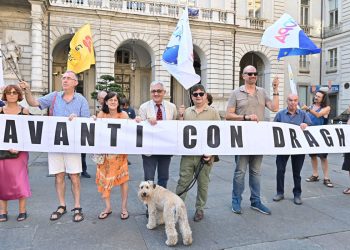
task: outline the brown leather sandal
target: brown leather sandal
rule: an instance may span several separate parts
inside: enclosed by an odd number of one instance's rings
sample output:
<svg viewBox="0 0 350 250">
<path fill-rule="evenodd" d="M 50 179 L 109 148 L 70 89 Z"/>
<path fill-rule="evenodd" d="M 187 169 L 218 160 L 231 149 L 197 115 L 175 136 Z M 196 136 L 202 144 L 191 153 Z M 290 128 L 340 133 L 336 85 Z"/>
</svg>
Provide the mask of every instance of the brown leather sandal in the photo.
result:
<svg viewBox="0 0 350 250">
<path fill-rule="evenodd" d="M 308 182 L 318 182 L 319 180 L 319 176 L 312 176 L 314 175 L 311 176 L 305 180 Z"/>
<path fill-rule="evenodd" d="M 0 222 L 5 222 L 9 219 L 8 218 L 7 214 L 0 214 Z"/>
<path fill-rule="evenodd" d="M 62 216 L 63 215 L 67 212 L 66 207 L 67 206 L 59 206 L 56 210 L 56 211 L 51 214 L 50 219 L 52 221 L 54 221 L 60 219 Z M 52 217 L 55 216 L 57 217 Z M 60 212 L 61 211 L 63 212 Z"/>
<path fill-rule="evenodd" d="M 73 218 L 73 222 L 80 222 L 84 220 L 84 217 L 82 212 L 82 208 L 75 208 L 70 211 L 74 212 Z"/>
<path fill-rule="evenodd" d="M 331 181 L 329 180 L 331 179 L 324 179 L 323 184 L 327 186 L 328 187 L 333 188 L 333 185 Z"/>
</svg>

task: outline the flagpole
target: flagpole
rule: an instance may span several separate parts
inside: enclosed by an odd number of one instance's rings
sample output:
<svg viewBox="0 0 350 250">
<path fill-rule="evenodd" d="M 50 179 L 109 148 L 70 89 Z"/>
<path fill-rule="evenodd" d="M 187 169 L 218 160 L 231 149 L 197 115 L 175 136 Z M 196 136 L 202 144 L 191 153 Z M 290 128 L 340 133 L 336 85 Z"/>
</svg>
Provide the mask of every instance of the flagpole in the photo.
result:
<svg viewBox="0 0 350 250">
<path fill-rule="evenodd" d="M 8 62 L 8 64 L 10 67 L 11 71 L 15 74 L 17 78 L 20 82 L 23 81 L 18 75 L 15 71 L 10 62 Z M 0 49 L 1 53 L 5 60 L 6 62 L 8 60 L 5 55 L 3 51 Z"/>
</svg>

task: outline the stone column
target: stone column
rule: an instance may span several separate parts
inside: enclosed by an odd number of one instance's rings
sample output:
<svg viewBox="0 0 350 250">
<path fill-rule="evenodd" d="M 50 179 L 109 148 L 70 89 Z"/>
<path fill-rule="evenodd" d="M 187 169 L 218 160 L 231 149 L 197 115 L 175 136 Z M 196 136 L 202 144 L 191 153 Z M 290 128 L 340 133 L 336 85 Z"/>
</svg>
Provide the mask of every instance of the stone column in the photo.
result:
<svg viewBox="0 0 350 250">
<path fill-rule="evenodd" d="M 42 1 L 30 1 L 31 5 L 31 13 L 32 25 L 31 29 L 32 35 L 32 45 L 31 43 L 32 50 L 31 81 L 31 87 L 34 92 L 42 92 L 47 86 L 43 82 L 43 49 L 42 24 L 43 16 Z"/>
</svg>

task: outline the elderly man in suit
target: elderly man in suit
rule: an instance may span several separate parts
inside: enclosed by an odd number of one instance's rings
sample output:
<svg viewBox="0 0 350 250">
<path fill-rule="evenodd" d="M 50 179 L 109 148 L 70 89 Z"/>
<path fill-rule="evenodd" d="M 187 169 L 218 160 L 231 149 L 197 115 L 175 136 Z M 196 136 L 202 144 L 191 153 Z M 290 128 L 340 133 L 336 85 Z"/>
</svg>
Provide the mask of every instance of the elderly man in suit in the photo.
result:
<svg viewBox="0 0 350 250">
<path fill-rule="evenodd" d="M 135 120 L 139 122 L 142 120 L 147 120 L 151 125 L 155 125 L 161 120 L 176 120 L 177 116 L 177 110 L 175 104 L 171 103 L 168 101 L 164 100 L 164 98 L 166 91 L 162 82 L 158 81 L 153 81 L 150 85 L 150 90 L 152 99 L 142 104 L 139 109 L 139 116 L 137 116 Z M 167 189 L 167 182 L 169 178 L 169 168 L 171 160 L 172 155 L 142 155 L 144 172 L 144 180 L 147 181 L 149 180 L 154 181 L 155 177 L 155 171 L 157 170 L 158 175 L 158 179 L 157 184 Z"/>
</svg>

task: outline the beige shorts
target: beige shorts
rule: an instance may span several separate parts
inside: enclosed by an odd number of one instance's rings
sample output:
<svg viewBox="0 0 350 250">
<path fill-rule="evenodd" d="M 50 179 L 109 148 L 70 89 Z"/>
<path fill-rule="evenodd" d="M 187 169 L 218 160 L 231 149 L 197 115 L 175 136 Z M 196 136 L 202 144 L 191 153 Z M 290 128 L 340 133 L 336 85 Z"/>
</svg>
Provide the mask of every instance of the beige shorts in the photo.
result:
<svg viewBox="0 0 350 250">
<path fill-rule="evenodd" d="M 64 172 L 67 173 L 72 174 L 81 173 L 82 171 L 82 167 L 81 154 L 60 153 L 48 153 L 48 158 L 49 174 L 55 174 Z"/>
</svg>

